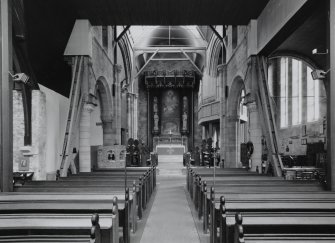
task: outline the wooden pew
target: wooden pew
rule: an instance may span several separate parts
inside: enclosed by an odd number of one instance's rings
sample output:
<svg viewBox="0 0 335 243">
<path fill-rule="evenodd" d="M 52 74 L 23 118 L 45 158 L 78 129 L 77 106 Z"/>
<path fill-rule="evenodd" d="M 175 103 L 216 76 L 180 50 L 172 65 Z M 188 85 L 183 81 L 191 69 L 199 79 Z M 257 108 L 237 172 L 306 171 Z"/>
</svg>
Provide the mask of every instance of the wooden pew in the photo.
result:
<svg viewBox="0 0 335 243">
<path fill-rule="evenodd" d="M 241 172 L 232 170 L 229 176 L 223 175 L 228 172 L 220 173 L 224 176 L 218 176 L 215 182 L 216 194 L 212 189 L 208 199 L 207 194 L 207 187 L 214 184 L 212 177 L 207 177 L 208 171 L 202 171 L 198 173 L 190 169 L 188 171 L 187 186 L 193 199 L 201 197 L 197 187 L 204 189 L 203 193 L 203 197 L 200 201 L 196 200 L 194 202 L 199 204 L 198 211 L 204 210 L 204 230 L 206 233 L 210 223 L 210 242 L 217 242 L 217 228 L 220 224 L 219 233 L 221 242 L 238 242 L 236 237 L 237 233 L 229 234 L 236 236 L 228 240 L 223 241 L 222 234 L 226 234 L 228 230 L 223 230 L 227 222 L 222 220 L 222 215 L 228 218 L 237 212 L 241 212 L 249 217 L 255 215 L 259 217 L 267 217 L 272 220 L 285 213 L 289 216 L 293 214 L 299 214 L 299 220 L 317 215 L 323 220 L 327 221 L 326 215 L 330 215 L 332 218 L 335 213 L 335 194 L 323 192 L 322 187 L 317 181 L 290 181 L 280 180 L 270 177 L 264 180 L 267 177 L 257 176 L 235 176 Z M 260 237 L 254 234 L 252 236 L 248 235 L 247 239 L 251 242 L 267 242 L 268 238 L 274 240 L 273 236 L 273 232 L 267 237 Z M 320 236 L 326 242 L 333 239 L 334 235 L 331 236 L 327 235 Z M 297 236 L 287 238 L 298 241 L 307 237 L 305 236 L 297 237 Z M 209 179 L 205 183 L 201 180 L 204 178 Z M 221 197 L 221 203 L 218 202 L 218 196 Z M 284 239 L 285 231 L 283 231 L 282 239 Z M 264 224 L 263 231 L 268 227 Z M 329 227 L 334 227 L 332 221 Z M 246 239 L 240 237 L 241 242 Z M 292 218 L 286 218 L 289 222 Z M 227 199 L 220 196 L 225 195 Z M 219 203 L 219 209 L 216 208 Z M 283 223 L 286 220 L 281 219 Z M 286 240 L 281 242 L 290 242 Z M 249 231 L 251 226 L 248 225 Z M 306 242 L 310 242 L 309 238 Z M 314 193 L 307 193 L 311 191 Z M 291 226 L 284 226 L 288 228 Z"/>
<path fill-rule="evenodd" d="M 6 214 L 0 214 L 0 242 L 51 242 L 55 243 L 66 242 L 80 242 L 85 243 L 89 242 L 102 243 L 119 243 L 119 240 L 117 216 L 113 212 L 110 214 L 103 215 L 93 214 L 71 214 L 22 214 L 18 213 Z"/>
<path fill-rule="evenodd" d="M 72 215 L 99 213 L 103 217 L 112 213 L 118 217 L 117 223 L 123 228 L 124 241 L 129 243 L 130 235 L 130 230 L 129 225 L 131 220 L 132 229 L 134 233 L 136 230 L 135 208 L 131 206 L 129 198 L 129 191 L 122 200 L 122 194 L 119 201 L 115 195 L 88 194 L 40 194 L 22 194 L 18 193 L 10 194 L 0 194 L 0 219 L 2 215 L 21 213 L 20 214 L 30 214 L 34 213 L 40 215 L 47 215 L 52 214 L 61 215 L 65 214 L 72 218 Z"/>
<path fill-rule="evenodd" d="M 130 221 L 132 226 L 132 231 L 136 232 L 137 220 L 142 218 L 142 211 L 143 209 L 141 197 L 136 194 L 136 188 L 133 188 L 133 192 L 130 196 L 128 187 L 125 195 L 124 187 L 119 190 L 111 190 L 110 186 L 102 187 L 107 190 L 104 192 L 101 188 L 93 187 L 91 191 L 87 190 L 87 186 L 81 187 L 43 187 L 39 188 L 39 193 L 33 196 L 38 189 L 34 188 L 29 188 L 21 187 L 26 194 L 19 194 L 18 206 L 16 206 L 13 199 L 10 200 L 6 197 L 0 194 L 0 203 L 2 206 L 0 212 L 6 209 L 9 210 L 5 207 L 8 200 L 9 200 L 8 208 L 27 212 L 36 210 L 39 211 L 43 210 L 48 211 L 62 210 L 65 206 L 79 212 L 86 210 L 96 210 L 93 212 L 106 212 L 110 211 L 113 204 L 113 198 L 115 197 L 119 198 L 120 212 L 120 221 L 123 226 L 125 221 Z M 28 191 L 35 193 L 33 194 L 27 194 Z M 50 195 L 50 191 L 55 193 Z M 42 207 L 38 207 L 40 203 Z M 48 203 L 47 206 L 43 204 Z M 43 191 L 46 194 L 42 194 Z M 28 199 L 30 199 L 30 204 L 28 200 Z"/>
<path fill-rule="evenodd" d="M 14 190 L 20 192 L 61 192 L 65 190 L 70 193 L 79 191 L 86 192 L 96 192 L 94 191 L 106 192 L 111 191 L 120 194 L 124 191 L 125 183 L 124 175 L 123 174 L 116 176 L 114 172 L 109 171 L 109 172 L 86 173 L 77 175 L 72 175 L 67 178 L 60 178 L 59 181 L 35 181 L 27 183 L 21 187 L 15 187 Z M 141 172 L 134 176 L 129 176 L 127 179 L 127 185 L 133 187 L 133 198 L 135 198 L 135 194 L 137 194 L 138 214 L 141 219 L 142 215 L 142 208 L 145 209 L 147 203 L 151 196 L 151 195 L 155 188 L 156 184 L 156 167 L 147 167 L 138 169 Z M 113 172 L 114 177 L 108 175 Z"/>
<path fill-rule="evenodd" d="M 226 216 L 227 225 L 225 226 L 226 230 L 221 233 L 225 234 L 221 237 L 224 239 L 220 242 L 232 242 L 237 243 L 252 242 L 265 243 L 274 242 L 278 243 L 299 242 L 334 242 L 335 238 L 335 234 L 334 230 L 335 226 L 335 214 L 324 214 L 320 213 L 312 216 L 304 213 L 286 214 L 258 215 L 243 215 L 243 219 L 241 213 L 236 213 L 236 215 Z"/>
<path fill-rule="evenodd" d="M 118 221 L 123 230 L 124 242 L 128 243 L 130 238 L 130 231 L 129 226 L 131 221 L 132 231 L 136 232 L 137 216 L 142 217 L 142 211 L 145 207 L 156 185 L 156 168 L 150 167 L 132 171 L 128 174 L 127 181 L 127 185 L 133 186 L 133 191 L 131 196 L 128 188 L 125 195 L 125 180 L 124 175 L 121 170 L 102 171 L 86 174 L 72 175 L 68 178 L 61 178 L 57 181 L 35 181 L 24 184 L 26 185 L 14 187 L 16 192 L 10 195 L 4 194 L 0 194 L 0 205 L 1 203 L 0 213 L 4 214 L 9 213 L 30 213 L 32 212 L 44 214 L 56 213 L 59 214 L 66 212 L 74 214 L 99 212 L 102 215 L 109 214 L 113 208 L 113 196 L 118 196 L 120 199 L 118 203 L 120 210 L 118 214 Z"/>
</svg>

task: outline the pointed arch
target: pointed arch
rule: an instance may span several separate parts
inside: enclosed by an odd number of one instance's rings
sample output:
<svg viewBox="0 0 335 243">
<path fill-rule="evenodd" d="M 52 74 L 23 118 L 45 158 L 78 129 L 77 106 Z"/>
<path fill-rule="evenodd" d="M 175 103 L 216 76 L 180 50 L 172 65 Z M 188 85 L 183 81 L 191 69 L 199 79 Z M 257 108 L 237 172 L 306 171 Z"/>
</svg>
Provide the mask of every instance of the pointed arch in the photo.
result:
<svg viewBox="0 0 335 243">
<path fill-rule="evenodd" d="M 235 117 L 239 115 L 239 108 L 241 97 L 242 90 L 245 90 L 245 85 L 241 76 L 236 76 L 231 86 L 228 98 L 228 116 L 231 117 Z"/>
<path fill-rule="evenodd" d="M 104 77 L 100 76 L 96 82 L 95 89 L 95 96 L 99 99 L 100 107 L 101 117 L 103 132 L 103 145 L 112 145 L 113 143 L 113 136 L 112 117 L 113 113 L 112 104 L 112 98 L 109 86 L 107 81 Z"/>
</svg>

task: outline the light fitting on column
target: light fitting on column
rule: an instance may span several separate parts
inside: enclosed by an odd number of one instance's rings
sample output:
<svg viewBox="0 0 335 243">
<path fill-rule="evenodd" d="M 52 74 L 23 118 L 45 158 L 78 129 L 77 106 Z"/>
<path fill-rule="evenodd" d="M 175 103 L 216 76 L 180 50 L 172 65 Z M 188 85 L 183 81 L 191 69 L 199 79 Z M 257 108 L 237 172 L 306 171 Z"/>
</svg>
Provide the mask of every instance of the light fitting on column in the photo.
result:
<svg viewBox="0 0 335 243">
<path fill-rule="evenodd" d="M 18 73 L 14 75 L 9 72 L 9 73 L 13 79 L 13 81 L 18 82 L 24 82 L 22 83 L 27 84 L 29 79 L 29 76 L 24 73 Z"/>
<path fill-rule="evenodd" d="M 328 54 L 328 49 L 324 50 L 326 51 L 321 51 L 316 48 L 312 50 L 312 54 L 315 55 L 324 55 Z"/>
<path fill-rule="evenodd" d="M 311 72 L 311 73 L 313 80 L 324 79 L 325 79 L 327 74 L 330 70 L 330 69 L 327 71 L 325 71 L 320 69 L 316 69 Z"/>
</svg>

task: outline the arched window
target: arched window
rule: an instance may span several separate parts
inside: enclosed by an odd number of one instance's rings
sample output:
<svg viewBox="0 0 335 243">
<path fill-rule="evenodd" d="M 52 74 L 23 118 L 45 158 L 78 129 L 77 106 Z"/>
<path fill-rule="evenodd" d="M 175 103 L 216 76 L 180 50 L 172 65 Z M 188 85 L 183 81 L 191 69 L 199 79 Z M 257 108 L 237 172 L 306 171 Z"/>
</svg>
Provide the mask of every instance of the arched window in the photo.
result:
<svg viewBox="0 0 335 243">
<path fill-rule="evenodd" d="M 270 62 L 268 72 L 268 79 L 270 92 L 277 109 L 277 116 L 280 116 L 278 120 L 281 128 L 298 125 L 310 122 L 314 122 L 320 120 L 320 97 L 325 95 L 325 90 L 323 85 L 320 85 L 320 80 L 313 80 L 311 75 L 312 69 L 307 63 L 299 59 L 288 57 L 281 57 L 279 58 L 271 59 Z"/>
</svg>

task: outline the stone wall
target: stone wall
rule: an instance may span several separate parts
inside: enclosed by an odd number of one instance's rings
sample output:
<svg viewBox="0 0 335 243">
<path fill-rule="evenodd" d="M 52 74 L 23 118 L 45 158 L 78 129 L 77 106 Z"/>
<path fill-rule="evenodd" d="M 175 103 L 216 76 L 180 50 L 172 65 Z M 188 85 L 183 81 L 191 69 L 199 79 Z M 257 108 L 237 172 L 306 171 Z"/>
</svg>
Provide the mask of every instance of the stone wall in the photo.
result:
<svg viewBox="0 0 335 243">
<path fill-rule="evenodd" d="M 19 166 L 20 158 L 23 156 L 20 150 L 24 145 L 25 124 L 24 123 L 24 115 L 22 99 L 22 92 L 20 91 L 14 90 L 13 93 L 13 163 L 13 170 L 14 172 L 19 171 Z"/>
<path fill-rule="evenodd" d="M 138 138 L 143 140 L 145 143 L 149 145 L 148 130 L 148 98 L 147 91 L 144 85 L 144 82 L 138 82 L 138 109 Z"/>
<path fill-rule="evenodd" d="M 24 117 L 22 95 L 21 91 L 13 91 L 13 172 L 24 171 L 34 172 L 33 180 L 46 180 L 46 138 L 47 134 L 46 123 L 46 98 L 44 93 L 38 90 L 32 90 L 32 115 L 31 119 L 32 125 L 32 141 L 31 146 L 24 146 Z M 27 170 L 22 170 L 19 165 L 24 159 L 28 164 Z"/>
</svg>

